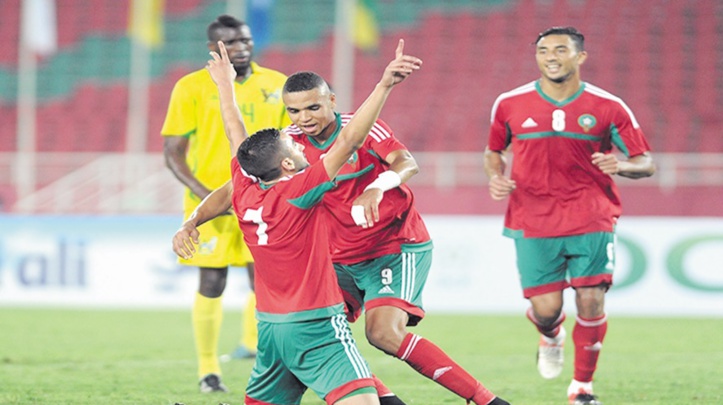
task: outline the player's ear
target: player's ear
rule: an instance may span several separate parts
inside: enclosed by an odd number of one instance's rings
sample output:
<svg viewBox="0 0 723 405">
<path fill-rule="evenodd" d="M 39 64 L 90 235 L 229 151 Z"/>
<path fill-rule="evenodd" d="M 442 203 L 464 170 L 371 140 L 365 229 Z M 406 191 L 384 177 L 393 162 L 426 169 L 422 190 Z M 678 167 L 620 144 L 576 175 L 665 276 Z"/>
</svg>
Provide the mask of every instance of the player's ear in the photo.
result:
<svg viewBox="0 0 723 405">
<path fill-rule="evenodd" d="M 587 56 L 587 52 L 585 51 L 580 51 L 578 54 L 578 65 L 582 65 L 586 60 Z"/>
<path fill-rule="evenodd" d="M 287 157 L 281 160 L 281 166 L 284 171 L 289 171 L 291 172 L 295 171 L 295 165 L 294 161 L 291 158 Z"/>
<path fill-rule="evenodd" d="M 336 108 L 336 98 L 335 93 L 331 92 L 329 96 L 329 97 L 331 108 L 335 110 Z"/>
</svg>

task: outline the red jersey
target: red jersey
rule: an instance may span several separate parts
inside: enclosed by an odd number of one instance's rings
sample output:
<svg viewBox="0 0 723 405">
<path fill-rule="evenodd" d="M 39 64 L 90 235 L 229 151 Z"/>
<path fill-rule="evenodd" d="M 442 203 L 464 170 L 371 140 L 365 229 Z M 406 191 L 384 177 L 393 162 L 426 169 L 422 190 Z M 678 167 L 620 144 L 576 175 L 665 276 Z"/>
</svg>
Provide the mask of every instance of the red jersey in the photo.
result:
<svg viewBox="0 0 723 405">
<path fill-rule="evenodd" d="M 390 153 L 396 150 L 406 150 L 405 146 L 396 138 L 388 125 L 381 120 L 377 120 L 373 126 L 363 145 L 347 162 L 336 177 L 336 187 L 324 196 L 324 205 L 333 220 L 330 226 L 332 257 L 333 263 L 352 264 L 390 254 L 401 253 L 401 244 L 425 242 L 431 240 L 426 227 L 414 204 L 414 196 L 410 188 L 404 184 L 385 192 L 379 207 L 380 222 L 366 229 L 356 225 L 351 215 L 352 203 L 379 174 L 387 170 L 389 166 L 383 159 Z M 352 114 L 336 114 L 336 131 L 323 144 L 304 134 L 293 124 L 284 130 L 299 143 L 305 146 L 304 153 L 310 163 L 317 162 L 327 153 L 342 129 L 352 119 Z"/>
<path fill-rule="evenodd" d="M 245 240 L 255 260 L 255 288 L 259 320 L 270 322 L 285 322 L 324 318 L 336 314 L 343 313 L 343 301 L 329 253 L 328 229 L 322 217 L 326 214 L 319 203 L 325 192 L 334 187 L 321 161 L 292 176 L 283 178 L 276 184 L 267 186 L 246 175 L 234 157 L 232 164 L 233 197 L 232 202 Z"/>
<path fill-rule="evenodd" d="M 518 186 L 511 194 L 505 218 L 505 232 L 508 236 L 541 237 L 556 237 L 603 231 L 611 232 L 621 212 L 621 203 L 617 188 L 611 176 L 604 173 L 591 163 L 593 152 L 609 153 L 614 146 L 629 158 L 649 151 L 649 146 L 632 112 L 622 100 L 586 82 L 573 97 L 560 103 L 545 96 L 536 81 L 500 95 L 493 105 L 488 148 L 493 151 L 504 151 L 511 143 L 513 157 L 511 176 Z"/>
</svg>

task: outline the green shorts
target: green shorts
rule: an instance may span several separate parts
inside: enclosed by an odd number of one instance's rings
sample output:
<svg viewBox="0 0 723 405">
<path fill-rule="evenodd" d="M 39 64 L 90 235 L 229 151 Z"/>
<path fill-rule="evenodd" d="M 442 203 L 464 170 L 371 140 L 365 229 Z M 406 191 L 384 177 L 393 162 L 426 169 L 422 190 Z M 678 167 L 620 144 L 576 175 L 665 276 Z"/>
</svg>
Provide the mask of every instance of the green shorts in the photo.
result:
<svg viewBox="0 0 723 405">
<path fill-rule="evenodd" d="M 358 350 L 344 315 L 340 314 L 333 317 L 301 322 L 275 323 L 259 321 L 258 326 L 258 352 L 245 394 L 253 401 L 269 404 L 299 404 L 306 389 L 310 388 L 320 397 L 331 403 L 335 402 L 351 393 L 376 392 L 365 388 L 374 386 L 368 366 Z"/>
<path fill-rule="evenodd" d="M 400 308 L 409 314 L 408 325 L 414 326 L 425 316 L 422 304 L 422 294 L 431 265 L 433 244 L 429 241 L 421 244 L 410 244 L 402 245 L 402 252 L 398 254 L 392 254 L 350 265 L 334 264 L 338 279 L 347 307 L 347 319 L 352 322 L 358 319 L 363 308 L 369 309 L 381 306 L 391 306 Z"/>
<path fill-rule="evenodd" d="M 517 266 L 525 298 L 556 291 L 560 291 L 570 286 L 574 287 L 586 287 L 600 285 L 611 285 L 615 261 L 615 237 L 613 232 L 599 232 L 579 235 L 550 238 L 514 238 L 517 255 Z"/>
</svg>

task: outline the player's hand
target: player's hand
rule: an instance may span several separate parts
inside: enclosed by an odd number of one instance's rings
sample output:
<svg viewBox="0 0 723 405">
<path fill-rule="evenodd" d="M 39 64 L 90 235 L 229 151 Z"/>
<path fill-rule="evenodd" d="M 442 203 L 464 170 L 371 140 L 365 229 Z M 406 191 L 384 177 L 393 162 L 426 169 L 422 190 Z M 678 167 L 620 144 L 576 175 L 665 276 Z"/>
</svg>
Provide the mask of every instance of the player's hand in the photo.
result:
<svg viewBox="0 0 723 405">
<path fill-rule="evenodd" d="M 351 215 L 357 225 L 365 228 L 369 228 L 379 221 L 379 205 L 383 198 L 383 191 L 378 188 L 371 188 L 365 191 L 355 199 L 352 205 Z"/>
<path fill-rule="evenodd" d="M 206 68 L 209 72 L 214 82 L 217 85 L 232 83 L 235 79 L 237 74 L 229 59 L 228 54 L 223 41 L 218 41 L 218 46 L 220 54 L 213 51 L 210 52 L 212 59 L 208 61 Z"/>
<path fill-rule="evenodd" d="M 493 200 L 501 200 L 507 197 L 516 187 L 516 182 L 505 176 L 499 175 L 494 175 L 489 182 L 489 191 L 490 195 Z"/>
<path fill-rule="evenodd" d="M 404 40 L 400 38 L 396 51 L 396 56 L 394 60 L 389 63 L 385 70 L 382 78 L 380 82 L 383 86 L 391 87 L 401 82 L 415 71 L 420 69 L 422 64 L 422 60 L 413 56 L 404 54 Z"/>
<path fill-rule="evenodd" d="M 196 250 L 194 246 L 199 244 L 199 231 L 195 226 L 184 223 L 181 228 L 177 230 L 172 240 L 173 250 L 178 256 L 184 259 L 188 259 L 192 258 Z"/>
<path fill-rule="evenodd" d="M 616 156 L 610 153 L 604 154 L 600 152 L 596 152 L 591 155 L 592 160 L 592 164 L 596 166 L 604 173 L 610 175 L 614 175 L 620 173 L 620 163 Z"/>
</svg>

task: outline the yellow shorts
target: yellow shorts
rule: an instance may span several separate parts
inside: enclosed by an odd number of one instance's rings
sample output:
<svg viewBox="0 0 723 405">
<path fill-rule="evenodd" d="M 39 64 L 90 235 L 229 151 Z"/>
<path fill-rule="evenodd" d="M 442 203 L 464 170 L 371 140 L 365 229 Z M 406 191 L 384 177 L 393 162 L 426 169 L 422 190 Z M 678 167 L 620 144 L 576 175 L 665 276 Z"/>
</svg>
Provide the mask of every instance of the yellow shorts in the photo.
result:
<svg viewBox="0 0 723 405">
<path fill-rule="evenodd" d="M 196 252 L 192 258 L 188 260 L 180 258 L 177 260 L 182 264 L 200 267 L 219 268 L 230 266 L 244 267 L 248 263 L 254 263 L 252 255 L 243 240 L 243 236 L 238 224 L 236 216 L 231 214 L 226 214 L 218 217 L 202 225 L 198 229 L 200 234 L 199 239 L 199 244 L 196 248 Z M 187 212 L 185 218 L 189 216 L 191 212 Z"/>
</svg>

